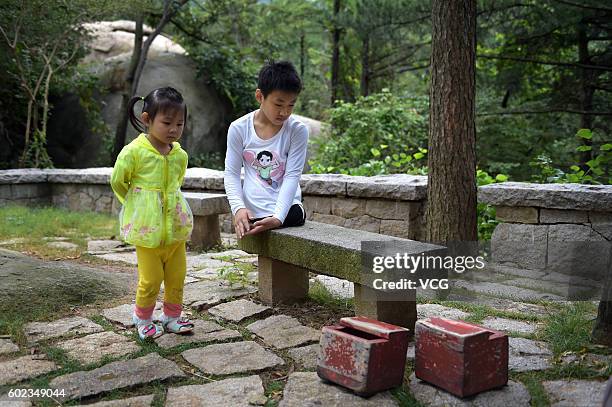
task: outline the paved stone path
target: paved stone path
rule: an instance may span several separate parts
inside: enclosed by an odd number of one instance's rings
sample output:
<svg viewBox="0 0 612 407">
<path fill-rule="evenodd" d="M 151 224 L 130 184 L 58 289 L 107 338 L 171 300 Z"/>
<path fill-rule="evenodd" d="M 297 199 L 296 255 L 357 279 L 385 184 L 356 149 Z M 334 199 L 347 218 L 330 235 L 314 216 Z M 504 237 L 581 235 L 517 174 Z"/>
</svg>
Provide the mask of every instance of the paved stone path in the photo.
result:
<svg viewBox="0 0 612 407">
<path fill-rule="evenodd" d="M 321 381 L 315 372 L 318 356 L 320 330 L 304 325 L 300 320 L 259 303 L 252 294 L 256 293 L 256 284 L 233 288 L 218 277 L 218 269 L 234 264 L 257 264 L 257 258 L 239 250 L 232 249 L 216 253 L 188 254 L 189 279 L 185 288 L 185 314 L 197 314 L 194 333 L 190 335 L 165 334 L 150 344 L 140 343 L 133 331 L 132 302 L 99 310 L 96 318 L 78 316 L 27 323 L 23 329 L 25 346 L 18 346 L 8 337 L 0 337 L 0 406 L 32 406 L 25 400 L 8 400 L 8 388 L 27 388 L 36 378 L 47 377 L 49 388 L 66 390 L 65 400 L 79 400 L 95 407 L 148 406 L 163 401 L 165 406 L 244 406 L 263 405 L 275 399 L 280 407 L 317 406 L 397 406 L 400 402 L 388 391 L 365 399 L 334 385 Z M 541 323 L 531 321 L 545 316 L 546 307 L 528 302 L 556 295 L 528 288 L 530 278 L 553 278 L 506 267 L 496 270 L 496 274 L 464 282 L 462 288 L 471 290 L 474 295 L 466 299 L 463 294 L 452 294 L 449 299 L 464 300 L 514 314 L 525 315 L 523 319 L 488 317 L 478 323 L 510 334 L 509 370 L 514 373 L 551 369 L 556 363 L 578 363 L 577 357 L 566 356 L 558 362 L 546 343 L 530 339 L 542 328 Z M 531 396 L 523 383 L 512 379 L 507 386 L 464 399 L 459 399 L 416 378 L 413 373 L 409 380 L 409 390 L 415 399 L 427 406 L 530 406 Z M 553 406 L 569 406 L 596 405 L 605 385 L 603 380 L 568 380 L 543 381 L 543 386 Z M 135 252 L 115 241 L 91 241 L 87 247 L 91 254 L 109 260 L 135 265 Z M 419 319 L 436 316 L 455 319 L 470 319 L 474 315 L 469 311 L 433 303 L 419 303 L 417 309 Z M 349 298 L 353 292 L 350 282 L 318 276 L 315 280 L 340 296 Z M 270 381 L 270 371 L 281 372 L 284 389 L 265 391 L 264 384 Z M 612 362 L 612 357 L 588 354 L 580 359 L 600 368 Z M 62 350 L 63 358 L 57 360 L 56 352 L 30 354 L 30 347 L 42 348 L 44 352 L 55 349 Z M 410 345 L 407 356 L 408 361 L 414 362 L 414 344 Z M 67 373 L 63 364 L 67 360 L 75 362 Z M 505 286 L 506 281 L 520 282 L 522 286 Z"/>
</svg>

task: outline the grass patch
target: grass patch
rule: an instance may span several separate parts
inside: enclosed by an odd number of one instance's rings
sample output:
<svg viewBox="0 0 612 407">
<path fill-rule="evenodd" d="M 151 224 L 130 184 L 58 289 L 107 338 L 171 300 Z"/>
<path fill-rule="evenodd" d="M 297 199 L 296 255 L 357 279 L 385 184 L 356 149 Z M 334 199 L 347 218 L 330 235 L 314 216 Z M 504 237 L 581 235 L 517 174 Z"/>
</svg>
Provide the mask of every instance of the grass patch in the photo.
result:
<svg viewBox="0 0 612 407">
<path fill-rule="evenodd" d="M 354 298 L 344 299 L 336 296 L 327 289 L 324 284 L 316 280 L 310 285 L 308 296 L 311 300 L 321 305 L 326 306 L 332 308 L 337 308 L 345 310 L 354 310 Z"/>
<path fill-rule="evenodd" d="M 114 235 L 118 229 L 118 222 L 115 216 L 91 212 L 76 212 L 54 207 L 40 207 L 36 208 L 13 205 L 0 207 L 0 238 L 5 239 L 24 237 L 31 239 L 39 239 L 43 237 L 72 237 L 76 238 L 91 237 L 109 237 Z"/>
<path fill-rule="evenodd" d="M 41 257 L 48 260 L 71 259 L 79 258 L 87 249 L 87 240 L 92 239 L 109 238 L 115 235 L 118 230 L 118 221 L 116 216 L 92 212 L 76 212 L 61 208 L 47 207 L 29 207 L 13 205 L 0 207 L 0 240 L 16 240 L 16 242 L 5 247 Z M 65 242 L 77 244 L 77 248 L 68 249 L 49 246 L 50 240 L 60 237 L 67 238 Z"/>
<path fill-rule="evenodd" d="M 551 349 L 556 356 L 564 352 L 574 352 L 582 350 L 590 345 L 591 334 L 593 326 L 593 314 L 596 312 L 593 304 L 586 302 L 577 302 L 570 305 L 561 307 L 555 312 L 550 314 L 545 322 L 545 327 L 543 333 L 544 340 L 549 343 Z"/>
<path fill-rule="evenodd" d="M 278 380 L 269 382 L 265 389 L 265 396 L 269 398 L 264 407 L 274 407 L 278 405 L 278 401 L 277 400 L 281 398 L 283 394 L 283 391 L 285 386 L 285 382 Z"/>
</svg>

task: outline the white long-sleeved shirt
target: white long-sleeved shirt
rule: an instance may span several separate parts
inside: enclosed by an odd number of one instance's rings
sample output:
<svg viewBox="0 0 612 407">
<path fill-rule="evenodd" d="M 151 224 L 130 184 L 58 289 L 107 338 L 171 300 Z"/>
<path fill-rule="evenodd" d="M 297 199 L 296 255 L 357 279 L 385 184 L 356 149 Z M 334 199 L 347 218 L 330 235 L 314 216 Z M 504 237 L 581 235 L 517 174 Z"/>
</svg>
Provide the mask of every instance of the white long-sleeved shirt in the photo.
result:
<svg viewBox="0 0 612 407">
<path fill-rule="evenodd" d="M 255 218 L 273 216 L 283 223 L 292 204 L 301 204 L 301 192 L 299 184 L 307 153 L 308 129 L 306 125 L 290 116 L 283 124 L 281 129 L 270 139 L 263 140 L 256 134 L 254 126 L 254 111 L 238 119 L 231 124 L 228 131 L 224 178 L 225 189 L 233 215 L 241 208 L 249 209 Z M 241 186 L 241 170 L 244 166 L 244 184 Z"/>
</svg>

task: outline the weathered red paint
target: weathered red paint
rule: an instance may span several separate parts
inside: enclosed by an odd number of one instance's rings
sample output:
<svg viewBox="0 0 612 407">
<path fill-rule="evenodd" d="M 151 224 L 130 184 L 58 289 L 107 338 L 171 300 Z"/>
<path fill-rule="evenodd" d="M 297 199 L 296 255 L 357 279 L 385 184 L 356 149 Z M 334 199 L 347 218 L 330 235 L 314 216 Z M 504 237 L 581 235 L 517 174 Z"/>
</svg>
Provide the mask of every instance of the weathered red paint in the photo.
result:
<svg viewBox="0 0 612 407">
<path fill-rule="evenodd" d="M 508 337 L 503 333 L 473 324 L 441 318 L 430 318 L 417 321 L 415 328 L 415 373 L 418 378 L 438 386 L 459 397 L 466 397 L 507 384 L 508 378 Z"/>
<path fill-rule="evenodd" d="M 374 393 L 401 385 L 403 379 L 409 335 L 408 329 L 360 316 L 347 318 L 342 318 L 338 325 L 323 327 L 320 345 L 320 355 L 317 372 L 320 377 L 353 390 L 358 394 L 366 396 Z"/>
</svg>

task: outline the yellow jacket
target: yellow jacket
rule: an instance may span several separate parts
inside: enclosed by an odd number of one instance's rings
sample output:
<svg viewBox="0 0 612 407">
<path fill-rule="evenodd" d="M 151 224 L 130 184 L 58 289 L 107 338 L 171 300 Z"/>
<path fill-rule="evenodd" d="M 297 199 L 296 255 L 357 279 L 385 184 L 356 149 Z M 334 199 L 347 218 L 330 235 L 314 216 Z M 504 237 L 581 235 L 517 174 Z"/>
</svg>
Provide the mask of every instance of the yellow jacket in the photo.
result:
<svg viewBox="0 0 612 407">
<path fill-rule="evenodd" d="M 162 155 L 151 144 L 144 134 L 140 134 L 137 138 L 123 148 L 116 161 L 111 177 L 111 186 L 116 196 L 123 205 L 120 215 L 120 236 L 129 244 L 152 248 L 189 240 L 193 226 L 193 215 L 180 190 L 186 171 L 188 159 L 187 154 L 176 141 L 172 144 L 173 148 L 167 156 Z"/>
</svg>

